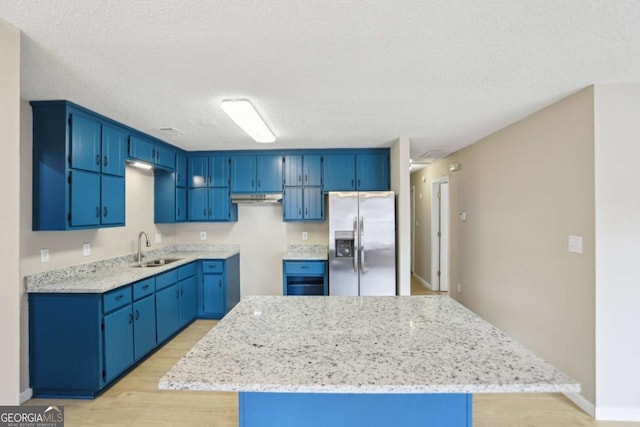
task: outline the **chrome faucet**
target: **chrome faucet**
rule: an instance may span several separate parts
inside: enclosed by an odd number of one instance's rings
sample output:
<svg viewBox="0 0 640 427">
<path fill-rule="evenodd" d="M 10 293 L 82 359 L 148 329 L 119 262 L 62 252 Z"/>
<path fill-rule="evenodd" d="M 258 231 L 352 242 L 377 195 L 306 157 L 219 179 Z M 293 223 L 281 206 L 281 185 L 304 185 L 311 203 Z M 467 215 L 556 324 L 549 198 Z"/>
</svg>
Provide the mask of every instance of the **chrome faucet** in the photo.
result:
<svg viewBox="0 0 640 427">
<path fill-rule="evenodd" d="M 138 243 L 137 260 L 138 264 L 140 264 L 142 260 L 142 254 L 141 239 L 144 234 L 146 241 L 146 247 L 150 247 L 150 244 L 148 236 L 145 231 L 141 231 L 139 234 L 138 239 Z"/>
</svg>

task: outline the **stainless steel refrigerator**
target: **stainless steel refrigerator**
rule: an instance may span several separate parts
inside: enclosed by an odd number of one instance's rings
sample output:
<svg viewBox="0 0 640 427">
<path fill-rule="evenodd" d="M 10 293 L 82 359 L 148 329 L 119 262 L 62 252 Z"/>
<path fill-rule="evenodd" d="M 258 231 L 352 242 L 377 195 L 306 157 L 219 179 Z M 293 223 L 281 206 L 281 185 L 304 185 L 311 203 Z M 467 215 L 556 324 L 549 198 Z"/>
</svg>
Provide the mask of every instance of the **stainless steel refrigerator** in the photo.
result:
<svg viewBox="0 0 640 427">
<path fill-rule="evenodd" d="M 391 190 L 384 192 L 328 192 L 329 234 L 329 295 L 363 296 L 396 295 L 396 250 L 395 195 Z"/>
</svg>

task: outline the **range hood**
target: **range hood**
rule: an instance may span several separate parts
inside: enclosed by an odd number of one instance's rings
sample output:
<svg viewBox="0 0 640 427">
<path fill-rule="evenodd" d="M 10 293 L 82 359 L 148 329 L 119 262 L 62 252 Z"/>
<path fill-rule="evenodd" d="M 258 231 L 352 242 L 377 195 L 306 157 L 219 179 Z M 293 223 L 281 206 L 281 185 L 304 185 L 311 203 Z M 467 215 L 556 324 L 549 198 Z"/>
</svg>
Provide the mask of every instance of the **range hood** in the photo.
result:
<svg viewBox="0 0 640 427">
<path fill-rule="evenodd" d="M 272 193 L 268 194 L 231 194 L 231 202 L 239 204 L 272 204 L 281 203 L 283 195 L 280 193 Z"/>
</svg>

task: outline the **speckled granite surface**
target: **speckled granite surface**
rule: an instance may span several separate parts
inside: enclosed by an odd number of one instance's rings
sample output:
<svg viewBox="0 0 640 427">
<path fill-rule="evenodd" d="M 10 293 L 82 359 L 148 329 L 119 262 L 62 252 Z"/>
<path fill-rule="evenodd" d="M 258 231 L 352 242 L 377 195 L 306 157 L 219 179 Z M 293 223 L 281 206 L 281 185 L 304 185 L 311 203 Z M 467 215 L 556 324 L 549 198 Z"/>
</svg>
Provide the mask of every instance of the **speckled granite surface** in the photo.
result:
<svg viewBox="0 0 640 427">
<path fill-rule="evenodd" d="M 452 299 L 446 296 L 402 297 L 297 297 L 256 296 L 245 298 L 174 366 L 159 382 L 160 389 L 232 391 L 359 393 L 469 393 L 500 392 L 579 392 L 579 384 Z"/>
<path fill-rule="evenodd" d="M 289 245 L 286 252 L 281 259 L 285 260 L 328 260 L 328 245 Z"/>
<path fill-rule="evenodd" d="M 227 259 L 239 253 L 240 245 L 193 245 L 174 245 L 156 250 L 145 251 L 143 262 L 146 262 L 162 258 L 181 258 L 180 260 L 160 267 L 142 268 L 135 266 L 135 255 L 128 255 L 36 274 L 24 278 L 28 293 L 51 293 L 102 293 L 116 288 L 177 267 L 198 259 Z"/>
</svg>

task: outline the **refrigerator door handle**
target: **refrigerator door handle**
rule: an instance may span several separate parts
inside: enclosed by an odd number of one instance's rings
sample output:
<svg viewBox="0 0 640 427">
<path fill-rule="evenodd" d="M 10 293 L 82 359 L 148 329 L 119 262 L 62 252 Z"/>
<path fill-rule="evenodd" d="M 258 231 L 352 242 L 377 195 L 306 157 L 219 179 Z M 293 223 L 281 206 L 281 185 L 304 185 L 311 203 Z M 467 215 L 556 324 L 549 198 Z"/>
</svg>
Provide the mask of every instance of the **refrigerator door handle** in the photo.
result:
<svg viewBox="0 0 640 427">
<path fill-rule="evenodd" d="M 364 242 L 365 238 L 364 233 L 364 217 L 360 217 L 360 257 L 361 255 L 360 264 L 361 272 L 365 272 L 365 246 Z"/>
<path fill-rule="evenodd" d="M 357 248 L 358 242 L 357 238 L 358 236 L 358 228 L 357 217 L 353 217 L 353 230 L 354 244 L 357 246 L 354 248 L 356 253 L 352 254 L 352 258 L 353 270 L 355 272 L 357 272 L 356 259 L 357 258 L 358 246 Z"/>
</svg>

